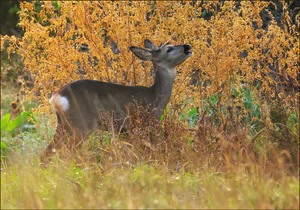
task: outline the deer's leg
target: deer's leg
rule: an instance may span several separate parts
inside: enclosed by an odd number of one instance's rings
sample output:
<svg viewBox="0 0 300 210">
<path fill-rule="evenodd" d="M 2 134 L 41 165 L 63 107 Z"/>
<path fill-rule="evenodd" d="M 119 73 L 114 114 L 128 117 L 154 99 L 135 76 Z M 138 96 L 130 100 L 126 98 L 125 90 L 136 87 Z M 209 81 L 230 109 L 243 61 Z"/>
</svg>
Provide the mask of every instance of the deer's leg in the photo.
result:
<svg viewBox="0 0 300 210">
<path fill-rule="evenodd" d="M 58 124 L 56 130 L 56 132 L 53 139 L 48 145 L 44 151 L 41 156 L 41 163 L 45 165 L 46 165 L 49 163 L 51 158 L 62 145 L 62 144 L 66 137 L 66 130 L 65 130 L 63 125 L 62 124 Z"/>
<path fill-rule="evenodd" d="M 43 165 L 47 165 L 50 161 L 51 157 L 57 152 L 59 148 L 61 148 L 63 144 L 69 137 L 71 133 L 71 131 L 66 120 L 64 120 L 64 116 L 60 116 L 60 114 L 56 113 L 57 117 L 57 125 L 55 134 L 52 141 L 50 142 L 44 151 L 41 156 L 41 162 Z"/>
<path fill-rule="evenodd" d="M 56 152 L 61 151 L 58 153 L 64 157 L 70 157 L 72 154 L 81 143 L 86 136 L 87 132 L 85 127 L 83 123 L 80 123 L 81 121 L 77 119 L 65 120 L 71 118 L 64 115 L 62 118 L 61 116 L 57 114 L 58 123 L 55 134 L 52 141 L 49 144 L 44 151 L 41 156 L 41 161 L 44 166 L 45 166 L 50 162 L 51 158 Z"/>
</svg>

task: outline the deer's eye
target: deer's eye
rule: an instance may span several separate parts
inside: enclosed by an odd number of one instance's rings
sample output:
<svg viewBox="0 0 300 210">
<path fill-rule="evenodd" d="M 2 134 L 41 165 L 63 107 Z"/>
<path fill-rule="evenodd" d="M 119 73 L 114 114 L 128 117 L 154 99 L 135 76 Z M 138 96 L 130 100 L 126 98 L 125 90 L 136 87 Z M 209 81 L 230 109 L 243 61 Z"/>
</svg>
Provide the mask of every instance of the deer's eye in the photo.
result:
<svg viewBox="0 0 300 210">
<path fill-rule="evenodd" d="M 171 50 L 172 52 L 174 48 L 173 47 L 169 47 L 167 50 L 167 53 L 171 52 Z"/>
</svg>

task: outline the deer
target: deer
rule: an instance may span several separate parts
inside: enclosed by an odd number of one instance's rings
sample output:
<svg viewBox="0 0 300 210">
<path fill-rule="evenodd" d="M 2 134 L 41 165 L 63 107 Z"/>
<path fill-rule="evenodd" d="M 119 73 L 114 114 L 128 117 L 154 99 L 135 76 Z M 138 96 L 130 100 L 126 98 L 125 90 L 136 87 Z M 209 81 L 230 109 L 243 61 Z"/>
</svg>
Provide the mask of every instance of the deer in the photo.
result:
<svg viewBox="0 0 300 210">
<path fill-rule="evenodd" d="M 136 104 L 141 107 L 146 108 L 150 111 L 150 115 L 155 119 L 159 120 L 163 112 L 171 97 L 174 81 L 176 74 L 176 67 L 192 55 L 190 44 L 172 45 L 168 42 L 158 47 L 149 40 L 145 38 L 144 43 L 144 48 L 133 46 L 129 48 L 132 53 L 140 59 L 146 61 L 152 61 L 154 70 L 154 81 L 153 85 L 149 87 L 141 86 L 128 86 L 94 80 L 83 79 L 67 84 L 51 96 L 50 103 L 56 112 L 57 120 L 57 127 L 53 139 L 48 145 L 41 156 L 41 163 L 45 165 L 49 162 L 50 157 L 56 153 L 57 149 L 61 147 L 62 143 L 73 145 L 75 148 L 89 135 L 98 129 L 103 130 L 109 130 L 103 124 L 104 119 L 109 119 L 113 121 L 115 130 L 119 129 L 123 126 L 125 121 L 130 117 L 132 104 Z"/>
</svg>

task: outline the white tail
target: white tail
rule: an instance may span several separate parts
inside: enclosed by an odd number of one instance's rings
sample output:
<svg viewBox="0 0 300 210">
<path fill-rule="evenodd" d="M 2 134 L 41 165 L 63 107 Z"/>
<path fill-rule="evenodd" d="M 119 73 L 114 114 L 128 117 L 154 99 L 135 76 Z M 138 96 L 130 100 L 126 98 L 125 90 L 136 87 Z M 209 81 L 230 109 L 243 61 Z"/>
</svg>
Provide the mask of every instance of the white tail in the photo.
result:
<svg viewBox="0 0 300 210">
<path fill-rule="evenodd" d="M 125 120 L 130 116 L 130 105 L 135 104 L 140 107 L 147 108 L 152 117 L 159 119 L 163 111 L 170 99 L 176 71 L 175 67 L 183 62 L 192 55 L 191 46 L 186 44 L 182 45 L 173 46 L 168 43 L 158 47 L 146 39 L 144 43 L 146 49 L 132 46 L 130 49 L 136 56 L 143 60 L 153 62 L 154 70 L 155 74 L 154 83 L 151 87 L 133 86 L 127 86 L 115 84 L 92 80 L 78 80 L 65 86 L 53 95 L 50 101 L 56 112 L 58 120 L 57 130 L 53 140 L 48 146 L 41 157 L 42 162 L 46 163 L 50 155 L 55 152 L 64 140 L 64 136 L 75 137 L 70 144 L 77 145 L 79 139 L 83 139 L 89 134 L 97 129 L 103 129 L 104 121 L 113 119 L 115 128 L 118 129 L 123 125 Z"/>
</svg>

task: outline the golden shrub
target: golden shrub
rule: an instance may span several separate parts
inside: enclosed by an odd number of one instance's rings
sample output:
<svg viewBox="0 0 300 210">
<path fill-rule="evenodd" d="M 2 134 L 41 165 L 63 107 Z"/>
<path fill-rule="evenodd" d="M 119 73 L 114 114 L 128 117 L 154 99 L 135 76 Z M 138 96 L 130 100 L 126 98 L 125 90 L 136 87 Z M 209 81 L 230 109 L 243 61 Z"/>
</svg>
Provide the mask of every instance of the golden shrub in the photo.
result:
<svg viewBox="0 0 300 210">
<path fill-rule="evenodd" d="M 152 81 L 151 72 L 151 62 L 142 62 L 131 53 L 128 49 L 131 45 L 142 46 L 144 39 L 147 38 L 158 44 L 169 40 L 175 44 L 188 43 L 192 46 L 193 56 L 178 68 L 178 72 L 171 100 L 171 105 L 193 106 L 202 107 L 204 99 L 208 98 L 214 94 L 218 94 L 220 104 L 230 104 L 232 87 L 239 89 L 244 85 L 253 90 L 262 101 L 278 99 L 288 105 L 293 104 L 293 109 L 297 108 L 299 96 L 299 82 L 297 78 L 299 61 L 298 34 L 296 29 L 286 17 L 282 27 L 274 20 L 274 16 L 268 9 L 269 2 L 259 1 L 255 2 L 243 1 L 237 3 L 232 1 L 218 2 L 188 2 L 142 1 L 118 2 L 99 1 L 27 2 L 21 2 L 20 25 L 25 32 L 23 37 L 19 39 L 15 37 L 1 37 L 2 46 L 5 40 L 9 39 L 11 44 L 9 50 L 14 51 L 22 57 L 25 67 L 35 75 L 35 88 L 27 92 L 29 97 L 39 97 L 42 105 L 48 106 L 48 99 L 51 93 L 67 83 L 82 78 L 87 78 L 129 85 L 151 85 Z M 192 72 L 199 74 L 199 82 L 197 86 L 189 85 Z M 267 27 L 263 28 L 262 11 L 266 11 L 271 19 Z M 111 42 L 116 43 L 120 53 L 115 54 L 110 47 Z M 88 45 L 89 51 L 84 53 L 79 50 L 81 45 Z M 209 12 L 213 15 L 209 18 L 203 19 L 203 12 Z M 284 16 L 289 16 L 284 9 Z M 193 96 L 193 100 L 185 101 Z"/>
</svg>

